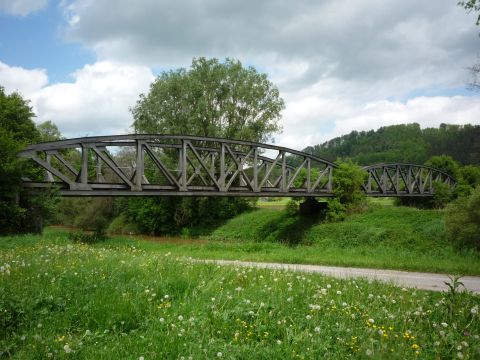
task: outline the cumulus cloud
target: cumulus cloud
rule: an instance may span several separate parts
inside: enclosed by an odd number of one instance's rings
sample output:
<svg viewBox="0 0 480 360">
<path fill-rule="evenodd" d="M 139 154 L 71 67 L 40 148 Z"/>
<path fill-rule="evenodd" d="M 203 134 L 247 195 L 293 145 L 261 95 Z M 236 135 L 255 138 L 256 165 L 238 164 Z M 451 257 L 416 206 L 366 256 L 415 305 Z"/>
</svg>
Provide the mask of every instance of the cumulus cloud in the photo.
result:
<svg viewBox="0 0 480 360">
<path fill-rule="evenodd" d="M 10 91 L 17 89 L 30 97 L 40 120 L 53 120 L 67 136 L 75 136 L 124 132 L 132 122 L 128 108 L 134 105 L 139 93 L 148 91 L 148 85 L 153 79 L 152 68 L 165 69 L 188 67 L 193 57 L 234 57 L 268 75 L 278 87 L 287 104 L 282 120 L 284 132 L 276 138 L 277 143 L 299 149 L 319 143 L 354 130 L 366 130 L 392 124 L 418 122 L 423 126 L 438 126 L 441 122 L 480 124 L 480 103 L 477 96 L 420 96 L 428 93 L 439 95 L 450 93 L 464 86 L 468 78 L 467 67 L 478 61 L 478 32 L 473 14 L 468 15 L 452 0 L 439 0 L 435 2 L 412 0 L 300 0 L 292 2 L 277 0 L 256 1 L 184 0 L 117 0 L 114 7 L 110 0 L 62 0 L 61 5 L 65 15 L 64 31 L 68 40 L 78 42 L 96 53 L 98 61 L 73 72 L 73 82 L 48 84 L 45 70 L 27 70 L 0 64 L 0 82 Z M 7 4 L 20 3 L 0 1 L 0 11 L 5 11 Z M 21 3 L 41 3 L 43 0 L 23 0 Z"/>
<path fill-rule="evenodd" d="M 169 67 L 188 64 L 193 56 L 236 57 L 268 70 L 274 68 L 287 90 L 305 87 L 326 78 L 361 84 L 368 83 L 382 83 L 394 95 L 417 88 L 435 85 L 447 87 L 463 84 L 465 67 L 474 62 L 478 49 L 477 31 L 473 22 L 455 2 L 448 0 L 436 1 L 434 7 L 429 1 L 405 0 L 350 0 L 346 1 L 324 0 L 303 0 L 288 2 L 278 0 L 225 2 L 216 0 L 195 1 L 191 0 L 137 0 L 134 6 L 127 0 L 119 0 L 113 8 L 109 0 L 73 0 L 64 8 L 68 18 L 67 29 L 70 37 L 95 50 L 101 58 L 126 60 L 152 66 Z"/>
<path fill-rule="evenodd" d="M 339 136 L 349 133 L 354 130 L 363 131 L 374 129 L 384 126 L 408 123 L 418 123 L 423 127 L 438 127 L 441 123 L 456 124 L 480 124 L 480 103 L 477 97 L 471 96 L 460 96 L 448 97 L 444 96 L 428 97 L 416 97 L 405 102 L 381 100 L 365 104 L 355 103 L 350 101 L 319 99 L 313 96 L 306 99 L 291 102 L 287 107 L 284 118 L 284 134 L 278 137 L 278 143 L 284 146 L 302 149 L 310 145 L 315 145 Z"/>
<path fill-rule="evenodd" d="M 150 69 L 146 67 L 121 64 L 105 61 L 87 65 L 73 73 L 73 82 L 49 84 L 45 70 L 27 70 L 17 67 L 13 67 L 0 63 L 0 83 L 6 88 L 7 92 L 18 90 L 30 99 L 39 122 L 47 120 L 51 120 L 56 123 L 63 134 L 70 137 L 89 135 L 126 133 L 133 120 L 128 108 L 134 105 L 140 93 L 146 92 L 154 77 Z"/>
<path fill-rule="evenodd" d="M 10 93 L 16 91 L 29 98 L 35 93 L 48 83 L 48 77 L 45 69 L 34 69 L 30 70 L 19 67 L 10 66 L 0 61 L 0 86 L 4 87 L 7 93 Z"/>
<path fill-rule="evenodd" d="M 40 10 L 44 8 L 48 4 L 48 0 L 0 0 L 0 12 L 4 12 L 13 15 L 25 16 Z"/>
<path fill-rule="evenodd" d="M 153 81 L 154 77 L 150 69 L 142 66 L 123 65 L 105 61 L 87 65 L 73 73 L 74 83 L 58 83 L 47 86 L 33 96 L 34 109 L 40 119 L 45 120 L 49 119 L 57 123 L 61 131 L 68 136 L 110 134 L 125 133 L 133 121 L 128 108 L 134 105 L 140 93 L 147 91 L 149 84 Z"/>
</svg>

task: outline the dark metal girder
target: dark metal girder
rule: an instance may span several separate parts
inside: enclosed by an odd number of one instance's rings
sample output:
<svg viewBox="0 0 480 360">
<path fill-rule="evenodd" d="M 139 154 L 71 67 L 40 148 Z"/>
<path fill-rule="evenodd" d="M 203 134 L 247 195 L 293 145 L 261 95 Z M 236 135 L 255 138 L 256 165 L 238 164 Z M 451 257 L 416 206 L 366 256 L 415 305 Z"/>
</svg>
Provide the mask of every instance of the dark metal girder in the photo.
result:
<svg viewBox="0 0 480 360">
<path fill-rule="evenodd" d="M 283 147 L 246 141 L 183 135 L 152 135 L 134 134 L 128 135 L 91 137 L 64 140 L 33 145 L 21 152 L 19 156 L 33 160 L 47 171 L 47 182 L 24 182 L 23 186 L 28 189 L 51 187 L 58 187 L 61 196 L 226 196 L 333 197 L 333 172 L 338 165 L 309 154 Z M 365 167 L 368 177 L 363 187 L 367 195 L 376 197 L 407 196 L 430 196 L 434 195 L 433 182 L 439 180 L 450 186 L 455 186 L 456 182 L 454 178 L 438 169 L 414 164 L 397 163 L 393 164 L 378 164 Z M 123 167 L 117 164 L 115 155 L 108 152 L 107 147 L 129 147 L 133 149 L 134 159 L 131 166 Z M 81 163 L 76 167 L 61 156 L 59 150 L 81 149 Z M 107 182 L 102 172 L 102 164 L 120 179 L 120 183 Z M 152 182 L 146 177 L 145 170 L 162 175 L 166 183 L 156 183 L 161 177 Z M 287 164 L 287 155 L 301 158 L 296 166 Z M 89 152 L 97 157 L 95 169 L 89 164 Z M 53 157 L 61 163 L 62 169 L 55 168 L 51 161 Z M 306 171 L 305 178 L 295 184 L 302 170 Z M 270 158 L 260 154 L 267 151 L 278 154 Z M 94 170 L 96 176 L 93 182 L 88 176 Z M 145 168 L 146 158 L 149 162 L 154 168 Z M 54 177 L 60 179 L 60 183 L 54 181 Z M 169 161 L 164 161 L 167 153 Z"/>
<path fill-rule="evenodd" d="M 448 174 L 440 170 L 431 167 L 420 165 L 404 163 L 386 164 L 383 163 L 364 167 L 368 175 L 367 180 L 363 187 L 367 195 L 372 196 L 397 197 L 420 196 L 434 196 L 433 176 L 437 180 L 441 180 L 454 188 L 456 180 Z M 372 181 L 379 187 L 377 189 L 372 188 Z"/>
</svg>

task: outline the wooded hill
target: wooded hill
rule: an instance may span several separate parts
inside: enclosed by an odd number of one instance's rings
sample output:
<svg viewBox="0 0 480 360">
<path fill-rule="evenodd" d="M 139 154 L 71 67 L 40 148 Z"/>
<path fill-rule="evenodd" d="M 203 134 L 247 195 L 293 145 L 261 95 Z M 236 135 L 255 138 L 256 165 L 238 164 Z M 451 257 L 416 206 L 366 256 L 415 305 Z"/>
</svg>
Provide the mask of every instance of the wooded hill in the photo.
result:
<svg viewBox="0 0 480 360">
<path fill-rule="evenodd" d="M 422 164 L 432 156 L 439 155 L 448 155 L 463 164 L 473 164 L 480 165 L 480 125 L 455 125 L 441 124 L 439 128 L 429 128 L 421 129 L 418 123 L 382 127 L 375 131 L 353 131 L 349 134 L 339 137 L 318 145 L 307 147 L 304 151 L 334 162 L 338 158 L 350 158 L 361 165 L 368 165 L 376 163 L 403 162 Z"/>
</svg>

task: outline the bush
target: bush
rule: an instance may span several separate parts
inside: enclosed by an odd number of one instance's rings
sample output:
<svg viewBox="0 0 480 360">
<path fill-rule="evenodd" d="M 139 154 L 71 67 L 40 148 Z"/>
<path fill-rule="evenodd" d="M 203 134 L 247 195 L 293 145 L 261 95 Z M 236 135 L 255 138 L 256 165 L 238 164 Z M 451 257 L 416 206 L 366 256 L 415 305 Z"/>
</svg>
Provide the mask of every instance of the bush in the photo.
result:
<svg viewBox="0 0 480 360">
<path fill-rule="evenodd" d="M 339 221 L 343 221 L 346 217 L 347 209 L 345 205 L 341 203 L 339 199 L 334 198 L 329 200 L 327 210 L 326 219 L 331 222 Z"/>
<path fill-rule="evenodd" d="M 453 200 L 453 196 L 454 196 L 453 192 L 450 186 L 442 182 L 440 182 L 436 181 L 435 183 L 434 181 L 434 190 L 435 188 L 433 199 L 433 206 L 436 208 L 444 208 L 447 204 Z"/>
<path fill-rule="evenodd" d="M 333 182 L 333 191 L 335 198 L 329 200 L 328 205 L 327 214 L 326 216 L 328 221 L 340 221 L 344 219 L 348 213 L 353 213 L 362 211 L 366 206 L 366 196 L 363 190 L 363 185 L 366 175 L 365 171 L 359 166 L 355 164 L 349 159 L 348 161 L 336 160 L 339 165 L 334 171 Z"/>
<path fill-rule="evenodd" d="M 291 216 L 293 216 L 297 214 L 299 209 L 299 205 L 297 201 L 293 200 L 290 200 L 286 205 L 285 209 L 287 214 Z"/>
<path fill-rule="evenodd" d="M 124 214 L 122 214 L 117 217 L 113 219 L 113 220 L 110 224 L 107 229 L 107 233 L 112 234 L 136 234 L 140 233 L 140 232 L 137 225 L 133 223 L 129 222 Z"/>
<path fill-rule="evenodd" d="M 475 248 L 480 251 L 480 186 L 477 186 L 470 196 L 466 197 L 461 197 L 449 205 L 447 208 L 445 223 L 447 236 L 452 243 L 458 248 L 462 249 L 467 248 Z"/>
<path fill-rule="evenodd" d="M 227 220 L 251 208 L 249 203 L 246 199 L 240 198 L 216 197 L 192 197 L 178 198 L 170 197 L 168 198 L 156 198 L 140 199 L 134 198 L 129 200 L 128 206 L 125 211 L 125 217 L 128 222 L 136 224 L 141 232 L 150 234 L 161 235 L 181 234 L 183 228 L 188 228 L 189 233 L 193 236 L 207 233 L 213 228 Z"/>
</svg>

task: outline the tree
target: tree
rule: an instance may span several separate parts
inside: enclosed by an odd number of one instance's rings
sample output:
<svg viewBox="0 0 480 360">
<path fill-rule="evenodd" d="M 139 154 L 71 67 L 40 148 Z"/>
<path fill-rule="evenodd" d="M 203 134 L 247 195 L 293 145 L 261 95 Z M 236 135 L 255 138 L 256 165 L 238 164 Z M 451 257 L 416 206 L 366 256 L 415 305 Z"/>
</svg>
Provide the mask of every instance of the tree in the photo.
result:
<svg viewBox="0 0 480 360">
<path fill-rule="evenodd" d="M 445 222 L 446 232 L 450 241 L 460 249 L 467 248 L 475 248 L 480 251 L 480 186 L 478 186 L 469 196 L 461 197 L 447 207 Z"/>
<path fill-rule="evenodd" d="M 470 72 L 472 79 L 469 84 L 469 88 L 475 91 L 480 91 L 480 63 L 477 63 L 468 68 Z M 461 0 L 457 4 L 461 6 L 469 13 L 473 11 L 476 12 L 480 12 L 480 0 Z M 476 25 L 480 25 L 480 14 L 479 14 L 476 21 Z"/>
<path fill-rule="evenodd" d="M 51 198 L 42 193 L 37 196 L 24 196 L 21 186 L 21 177 L 25 176 L 34 179 L 42 175 L 31 164 L 17 157 L 17 153 L 22 150 L 28 144 L 39 141 L 40 135 L 32 119 L 34 115 L 28 101 L 24 99 L 17 93 L 7 95 L 2 87 L 0 87 L 0 234 L 41 231 L 43 219 L 51 210 Z"/>
<path fill-rule="evenodd" d="M 39 131 L 40 137 L 40 141 L 45 142 L 53 141 L 57 141 L 63 139 L 62 135 L 58 128 L 56 124 L 49 120 L 49 121 L 42 122 L 41 124 L 37 125 L 37 130 Z"/>
<path fill-rule="evenodd" d="M 255 141 L 267 141 L 272 135 L 280 130 L 279 121 L 284 104 L 277 89 L 268 79 L 266 74 L 259 73 L 252 67 L 244 68 L 239 61 L 227 59 L 222 63 L 215 59 L 198 58 L 193 60 L 190 70 L 182 69 L 162 73 L 150 86 L 150 92 L 146 95 L 142 94 L 132 112 L 134 119 L 133 127 L 137 133 L 169 133 L 231 138 Z"/>
<path fill-rule="evenodd" d="M 456 178 L 458 174 L 459 168 L 460 165 L 450 156 L 446 155 L 441 155 L 437 156 L 433 156 L 425 162 L 425 165 L 435 168 L 444 172 Z"/>
<path fill-rule="evenodd" d="M 337 160 L 338 167 L 335 169 L 333 179 L 333 193 L 336 197 L 329 200 L 327 214 L 327 218 L 333 221 L 344 219 L 348 212 L 353 213 L 361 210 L 365 205 L 366 196 L 363 187 L 364 182 L 367 175 L 364 170 L 350 159 L 345 161 Z"/>
<path fill-rule="evenodd" d="M 480 11 L 480 0 L 460 0 L 457 4 L 463 7 L 464 7 L 468 14 L 469 13 L 473 11 L 478 12 Z M 478 15 L 476 23 L 476 25 L 480 25 L 480 15 Z"/>
<path fill-rule="evenodd" d="M 465 164 L 480 164 L 480 143 L 478 139 L 480 135 L 480 125 L 459 125 L 441 124 L 439 128 L 429 128 L 421 129 L 419 125 L 414 123 L 383 127 L 375 131 L 361 132 L 354 131 L 350 133 L 321 144 L 306 148 L 305 151 L 328 160 L 333 161 L 339 157 L 352 159 L 362 165 L 370 165 L 375 163 L 404 162 L 420 164 L 428 160 L 431 156 L 442 155 L 450 155 L 455 161 Z"/>
<path fill-rule="evenodd" d="M 136 133 L 165 133 L 228 138 L 261 142 L 271 139 L 272 135 L 280 130 L 279 121 L 284 104 L 277 89 L 268 79 L 266 74 L 259 73 L 252 67 L 245 68 L 238 60 L 226 59 L 223 63 L 216 59 L 197 58 L 193 60 L 190 68 L 164 72 L 151 84 L 149 93 L 141 95 L 135 107 L 131 110 L 134 118 L 133 127 Z M 146 200 L 131 199 L 124 214 L 128 220 L 136 223 L 144 231 L 159 233 L 186 232 L 193 228 L 210 227 L 245 210 L 248 204 L 244 198 L 155 198 Z"/>
</svg>

